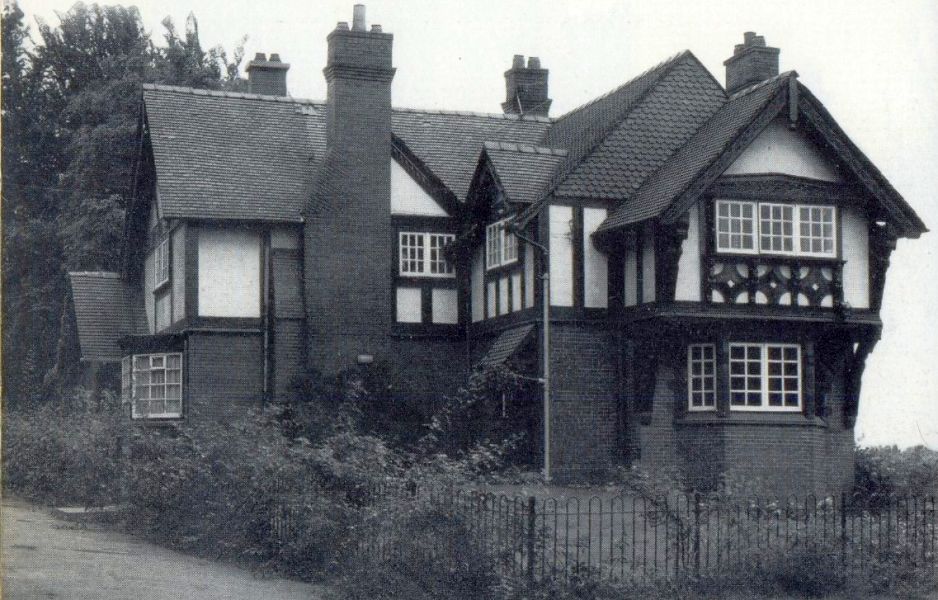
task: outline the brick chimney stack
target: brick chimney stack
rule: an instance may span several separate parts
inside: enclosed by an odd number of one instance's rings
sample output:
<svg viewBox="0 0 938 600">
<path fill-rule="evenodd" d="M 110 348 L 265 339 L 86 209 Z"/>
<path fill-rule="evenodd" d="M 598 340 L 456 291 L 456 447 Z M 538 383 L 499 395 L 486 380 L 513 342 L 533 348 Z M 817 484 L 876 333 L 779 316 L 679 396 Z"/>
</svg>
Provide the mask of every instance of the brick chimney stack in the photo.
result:
<svg viewBox="0 0 938 600">
<path fill-rule="evenodd" d="M 505 114 L 523 114 L 547 116 L 552 101 L 548 97 L 548 70 L 541 68 L 539 57 L 529 57 L 526 67 L 523 55 L 515 55 L 513 61 L 511 69 L 505 72 L 506 88 L 506 101 L 501 105 Z"/>
<path fill-rule="evenodd" d="M 352 28 L 345 22 L 340 22 L 327 38 L 328 47 L 327 62 L 324 72 L 327 83 L 327 142 L 330 147 L 340 144 L 344 153 L 358 148 L 367 139 L 369 148 L 360 150 L 390 152 L 391 82 L 396 71 L 392 66 L 392 51 L 393 35 L 382 32 L 380 25 L 373 25 L 370 31 L 366 30 L 364 5 L 355 5 Z"/>
<path fill-rule="evenodd" d="M 265 95 L 288 96 L 286 80 L 287 72 L 291 65 L 281 62 L 279 54 L 273 52 L 268 60 L 264 53 L 257 53 L 254 59 L 248 63 L 246 70 L 248 74 L 249 88 L 250 93 Z"/>
<path fill-rule="evenodd" d="M 355 5 L 352 26 L 341 21 L 327 37 L 327 63 L 323 72 L 327 81 L 326 118 L 326 153 L 318 172 L 313 201 L 308 210 L 304 231 L 306 259 L 304 267 L 306 309 L 309 323 L 307 352 L 311 365 L 325 373 L 335 373 L 365 360 L 383 361 L 393 357 L 389 347 L 389 333 L 395 317 L 394 298 L 388 275 L 393 272 L 395 238 L 391 221 L 391 85 L 395 70 L 392 65 L 392 35 L 382 32 L 380 25 L 366 26 L 365 6 Z"/>
<path fill-rule="evenodd" d="M 779 74 L 779 49 L 766 46 L 765 38 L 752 32 L 744 32 L 744 43 L 735 45 L 733 56 L 724 62 L 726 69 L 726 90 L 729 95 L 747 87 L 764 81 Z"/>
</svg>

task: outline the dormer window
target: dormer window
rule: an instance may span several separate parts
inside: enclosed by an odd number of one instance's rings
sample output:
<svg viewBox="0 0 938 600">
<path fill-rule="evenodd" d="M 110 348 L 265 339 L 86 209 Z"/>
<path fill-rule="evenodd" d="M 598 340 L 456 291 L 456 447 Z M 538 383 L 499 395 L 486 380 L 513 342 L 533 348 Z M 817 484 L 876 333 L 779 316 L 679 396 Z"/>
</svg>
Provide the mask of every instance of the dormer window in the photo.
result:
<svg viewBox="0 0 938 600">
<path fill-rule="evenodd" d="M 486 226 L 486 268 L 491 269 L 515 263 L 518 259 L 518 248 L 517 237 L 507 230 L 508 219 L 504 219 Z"/>
<path fill-rule="evenodd" d="M 836 256 L 836 219 L 834 206 L 719 200 L 716 204 L 716 246 L 718 252 L 753 254 L 775 254 L 832 258 Z"/>
<path fill-rule="evenodd" d="M 154 255 L 154 276 L 153 289 L 156 290 L 169 281 L 170 274 L 169 249 L 169 238 L 167 237 L 157 245 Z"/>
<path fill-rule="evenodd" d="M 399 273 L 403 276 L 430 277 L 455 277 L 455 271 L 452 265 L 446 259 L 443 253 L 444 248 L 455 239 L 455 234 L 401 231 L 399 235 Z"/>
</svg>

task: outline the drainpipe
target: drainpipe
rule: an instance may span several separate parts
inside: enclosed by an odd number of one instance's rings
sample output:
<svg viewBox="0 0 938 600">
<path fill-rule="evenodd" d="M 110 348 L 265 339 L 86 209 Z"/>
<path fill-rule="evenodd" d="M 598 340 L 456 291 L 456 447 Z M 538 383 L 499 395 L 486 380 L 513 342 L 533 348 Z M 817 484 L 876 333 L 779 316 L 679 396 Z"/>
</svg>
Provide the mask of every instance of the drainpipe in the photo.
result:
<svg viewBox="0 0 938 600">
<path fill-rule="evenodd" d="M 550 301 L 549 251 L 544 245 L 532 240 L 521 233 L 515 224 L 511 223 L 506 228 L 518 238 L 539 250 L 543 258 L 543 271 L 541 278 L 543 287 L 542 300 L 542 319 L 543 323 L 542 332 L 542 340 L 543 376 L 541 380 L 543 387 L 543 412 L 544 452 L 544 465 L 543 474 L 545 483 L 551 483 L 551 456 L 550 451 L 551 429 L 551 416 L 549 335 L 550 329 L 549 313 Z"/>
</svg>

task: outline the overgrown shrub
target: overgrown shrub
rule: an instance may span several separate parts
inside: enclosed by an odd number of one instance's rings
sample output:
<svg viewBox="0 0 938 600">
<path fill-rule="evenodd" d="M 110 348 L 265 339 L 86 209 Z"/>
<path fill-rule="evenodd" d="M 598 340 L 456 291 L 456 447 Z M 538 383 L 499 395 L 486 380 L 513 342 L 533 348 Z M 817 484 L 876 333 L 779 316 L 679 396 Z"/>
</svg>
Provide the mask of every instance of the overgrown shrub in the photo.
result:
<svg viewBox="0 0 938 600">
<path fill-rule="evenodd" d="M 894 498 L 902 496 L 930 496 L 938 494 L 938 452 L 921 446 L 900 450 L 895 446 L 883 447 L 857 448 L 855 456 L 855 498 L 862 504 L 874 509 L 884 509 Z"/>
<path fill-rule="evenodd" d="M 292 439 L 282 434 L 282 414 L 278 408 L 270 407 L 229 423 L 195 422 L 180 426 L 138 429 L 132 442 L 125 497 L 133 509 L 131 527 L 182 548 L 259 565 L 281 572 L 309 577 L 326 572 L 339 561 L 349 546 L 364 503 L 373 491 L 399 470 L 400 458 L 379 439 L 339 430 L 315 445 L 301 437 Z"/>
<path fill-rule="evenodd" d="M 120 448 L 119 401 L 110 393 L 95 397 L 80 389 L 64 402 L 52 402 L 33 408 L 4 411 L 3 420 L 3 480 L 7 489 L 43 504 L 99 506 L 113 503 L 119 500 Z"/>
</svg>

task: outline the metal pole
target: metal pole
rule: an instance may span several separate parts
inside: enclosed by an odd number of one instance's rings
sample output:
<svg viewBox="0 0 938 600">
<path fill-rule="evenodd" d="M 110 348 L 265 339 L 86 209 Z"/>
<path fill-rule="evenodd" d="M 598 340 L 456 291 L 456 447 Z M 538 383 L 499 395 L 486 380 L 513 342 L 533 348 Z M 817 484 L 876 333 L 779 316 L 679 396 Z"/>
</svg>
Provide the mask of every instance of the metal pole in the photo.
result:
<svg viewBox="0 0 938 600">
<path fill-rule="evenodd" d="M 544 458 L 544 470 L 543 475 L 546 484 L 551 482 L 551 461 L 550 450 L 551 428 L 550 423 L 551 419 L 550 370 L 550 346 L 549 342 L 550 324 L 549 318 L 550 304 L 549 249 L 545 246 L 532 240 L 519 231 L 514 224 L 510 224 L 508 229 L 521 240 L 538 249 L 543 257 L 543 272 L 541 276 L 543 288 L 542 299 L 542 347 L 543 351 L 542 362 L 543 408 Z"/>
</svg>

